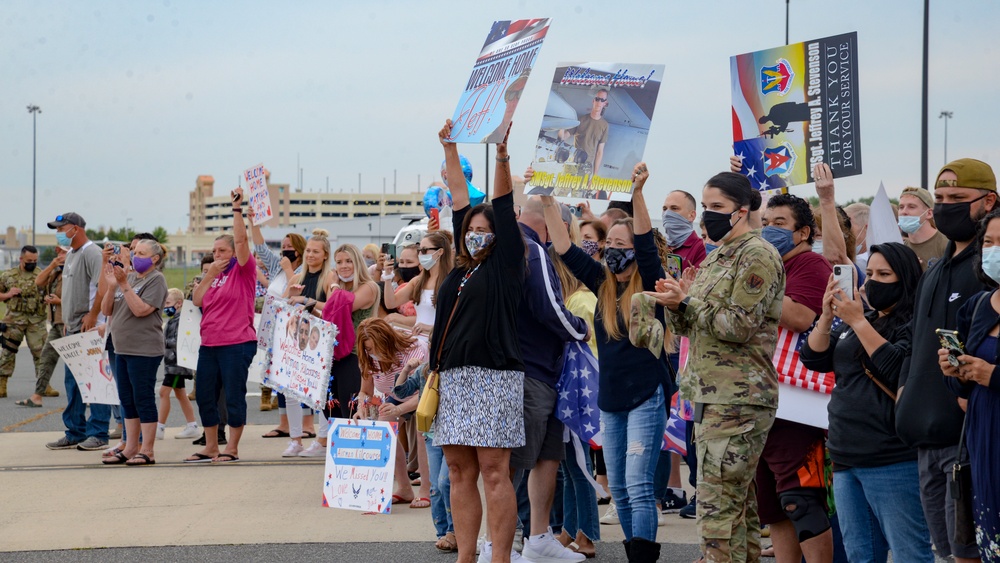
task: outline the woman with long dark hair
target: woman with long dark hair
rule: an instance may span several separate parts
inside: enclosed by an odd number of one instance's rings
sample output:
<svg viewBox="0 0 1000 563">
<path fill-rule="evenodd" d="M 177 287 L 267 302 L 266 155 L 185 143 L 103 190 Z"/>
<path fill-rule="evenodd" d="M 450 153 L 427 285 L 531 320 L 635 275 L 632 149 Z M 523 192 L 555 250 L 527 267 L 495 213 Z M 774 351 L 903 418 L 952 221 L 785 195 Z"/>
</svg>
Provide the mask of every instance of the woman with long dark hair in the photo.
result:
<svg viewBox="0 0 1000 563">
<path fill-rule="evenodd" d="M 902 363 L 910 350 L 910 326 L 917 286 L 922 270 L 915 254 L 901 243 L 874 245 L 866 269 L 866 295 L 873 310 L 865 314 L 859 294 L 847 295 L 831 277 L 824 296 L 822 313 L 801 352 L 801 361 L 807 368 L 821 372 L 834 371 L 836 382 L 828 408 L 829 422 L 828 447 L 833 464 L 833 489 L 849 561 L 886 561 L 888 548 L 896 560 L 931 563 L 934 558 L 921 505 L 916 451 L 902 443 L 895 430 L 895 400 Z M 843 322 L 836 327 L 832 326 L 836 317 Z"/>
</svg>

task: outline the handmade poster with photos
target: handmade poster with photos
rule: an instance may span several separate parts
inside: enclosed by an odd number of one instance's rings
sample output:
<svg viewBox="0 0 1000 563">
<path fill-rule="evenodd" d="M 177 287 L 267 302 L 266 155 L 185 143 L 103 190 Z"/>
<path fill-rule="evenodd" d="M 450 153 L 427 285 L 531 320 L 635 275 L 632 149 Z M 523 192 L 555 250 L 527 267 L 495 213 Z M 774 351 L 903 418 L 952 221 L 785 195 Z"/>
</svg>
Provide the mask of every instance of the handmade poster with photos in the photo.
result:
<svg viewBox="0 0 1000 563">
<path fill-rule="evenodd" d="M 105 338 L 95 330 L 74 334 L 52 341 L 52 346 L 70 370 L 80 391 L 83 402 L 89 404 L 119 405 L 120 402 L 115 381 L 105 348 Z"/>
<path fill-rule="evenodd" d="M 261 383 L 320 411 L 326 403 L 330 377 L 330 371 L 338 330 L 335 325 L 314 316 L 303 309 L 286 303 L 277 303 L 275 309 L 270 347 L 265 350 L 266 360 Z"/>
<path fill-rule="evenodd" d="M 631 201 L 633 167 L 642 160 L 665 66 L 650 64 L 585 62 L 581 63 L 560 63 L 554 74 L 531 165 L 535 172 L 530 184 L 525 186 L 525 194 L 602 200 Z"/>
</svg>

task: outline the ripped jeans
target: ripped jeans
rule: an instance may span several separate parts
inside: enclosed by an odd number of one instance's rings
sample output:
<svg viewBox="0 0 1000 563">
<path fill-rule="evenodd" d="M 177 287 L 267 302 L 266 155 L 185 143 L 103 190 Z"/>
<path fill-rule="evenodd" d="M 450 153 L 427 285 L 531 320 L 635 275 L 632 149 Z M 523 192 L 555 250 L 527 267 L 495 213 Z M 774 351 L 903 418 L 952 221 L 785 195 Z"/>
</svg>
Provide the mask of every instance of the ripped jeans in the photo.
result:
<svg viewBox="0 0 1000 563">
<path fill-rule="evenodd" d="M 629 411 L 613 412 L 601 411 L 601 424 L 603 435 L 603 450 L 610 490 L 626 540 L 640 538 L 651 541 L 656 541 L 658 517 L 653 489 L 654 474 L 663 440 L 666 418 L 663 388 L 658 386 L 656 392 L 648 399 Z"/>
</svg>

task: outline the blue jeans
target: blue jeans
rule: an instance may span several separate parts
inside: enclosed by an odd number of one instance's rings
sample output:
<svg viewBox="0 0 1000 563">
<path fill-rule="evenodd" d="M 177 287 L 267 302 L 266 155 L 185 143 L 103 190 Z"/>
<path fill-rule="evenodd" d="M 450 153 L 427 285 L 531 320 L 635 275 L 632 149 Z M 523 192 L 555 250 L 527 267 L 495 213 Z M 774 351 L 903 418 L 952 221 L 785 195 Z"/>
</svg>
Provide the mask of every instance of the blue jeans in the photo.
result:
<svg viewBox="0 0 1000 563">
<path fill-rule="evenodd" d="M 887 558 L 887 548 L 892 550 L 894 560 L 918 563 L 933 563 L 934 557 L 929 540 L 930 536 L 921 505 L 917 461 L 909 461 L 878 467 L 850 468 L 834 472 L 834 494 L 848 558 L 853 563 L 884 563 Z"/>
<path fill-rule="evenodd" d="M 601 411 L 601 424 L 604 442 L 604 452 L 610 491 L 616 505 L 619 518 L 626 540 L 637 538 L 655 541 L 658 522 L 658 518 L 653 490 L 653 480 L 666 420 L 663 388 L 658 386 L 653 396 L 629 411 L 617 412 Z"/>
<path fill-rule="evenodd" d="M 438 446 L 434 446 L 432 438 L 424 437 L 428 459 L 430 487 L 431 511 L 432 519 L 438 539 L 450 532 L 454 533 L 454 527 L 452 519 L 450 501 L 450 477 L 447 465 L 444 461 L 443 449 Z"/>
<path fill-rule="evenodd" d="M 227 421 L 230 427 L 238 428 L 245 425 L 247 408 L 246 401 L 246 385 L 249 367 L 256 352 L 256 340 L 243 343 L 223 346 L 200 346 L 196 376 L 197 402 L 203 427 L 217 426 L 221 423 L 218 405 L 219 396 L 224 392 L 228 417 Z"/>
<path fill-rule="evenodd" d="M 672 471 L 672 452 L 668 450 L 660 450 L 657 464 L 654 476 L 654 496 L 659 502 L 665 498 Z M 668 359 L 676 374 L 679 370 L 679 353 L 673 353 L 668 355 Z M 665 397 L 664 404 L 666 415 L 669 419 L 671 397 Z"/>
<path fill-rule="evenodd" d="M 117 381 L 116 354 L 114 350 L 113 341 L 109 334 L 107 341 L 106 350 L 108 357 L 109 367 L 111 370 L 117 386 Z M 118 405 L 111 405 L 111 413 L 117 424 L 122 425 L 122 439 L 124 442 L 125 436 L 125 428 L 124 430 L 122 411 L 120 404 Z"/>
<path fill-rule="evenodd" d="M 72 442 L 82 442 L 88 437 L 94 437 L 107 443 L 111 410 L 109 405 L 101 404 L 90 404 L 90 417 L 86 416 L 87 405 L 83 402 L 81 394 L 71 371 L 67 366 L 65 370 L 65 385 L 68 403 L 62 415 L 63 421 L 66 428 L 65 434 L 67 439 Z"/>
<path fill-rule="evenodd" d="M 141 423 L 147 423 L 158 422 L 156 391 L 155 388 L 157 372 L 163 356 L 149 357 L 117 354 L 114 371 L 124 419 L 139 419 Z"/>
<path fill-rule="evenodd" d="M 563 498 L 562 506 L 563 510 L 563 531 L 575 538 L 578 531 L 582 531 L 592 541 L 600 541 L 600 530 L 597 501 L 594 489 L 577 463 L 575 450 L 572 442 L 567 442 L 566 447 L 566 457 L 561 463 L 561 469 L 564 475 Z M 589 452 L 589 444 L 583 444 L 587 473 L 592 474 L 592 470 Z"/>
</svg>

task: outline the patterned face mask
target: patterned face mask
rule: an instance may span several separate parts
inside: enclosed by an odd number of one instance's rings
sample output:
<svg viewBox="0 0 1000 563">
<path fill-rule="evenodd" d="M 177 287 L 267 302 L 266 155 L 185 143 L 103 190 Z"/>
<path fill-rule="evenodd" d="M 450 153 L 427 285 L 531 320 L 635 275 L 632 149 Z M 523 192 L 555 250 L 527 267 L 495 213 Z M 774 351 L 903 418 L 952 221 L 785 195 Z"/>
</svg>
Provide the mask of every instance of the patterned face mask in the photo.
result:
<svg viewBox="0 0 1000 563">
<path fill-rule="evenodd" d="M 590 256 L 592 257 L 596 255 L 600 249 L 598 241 L 588 240 L 583 240 L 581 244 L 582 250 Z"/>
<path fill-rule="evenodd" d="M 484 233 L 468 232 L 465 237 L 465 245 L 470 254 L 474 257 L 481 251 L 492 243 L 495 237 L 494 233 Z"/>
<path fill-rule="evenodd" d="M 604 258 L 607 265 L 613 274 L 619 274 L 624 272 L 635 262 L 635 252 L 634 248 L 629 249 L 606 247 Z"/>
</svg>

